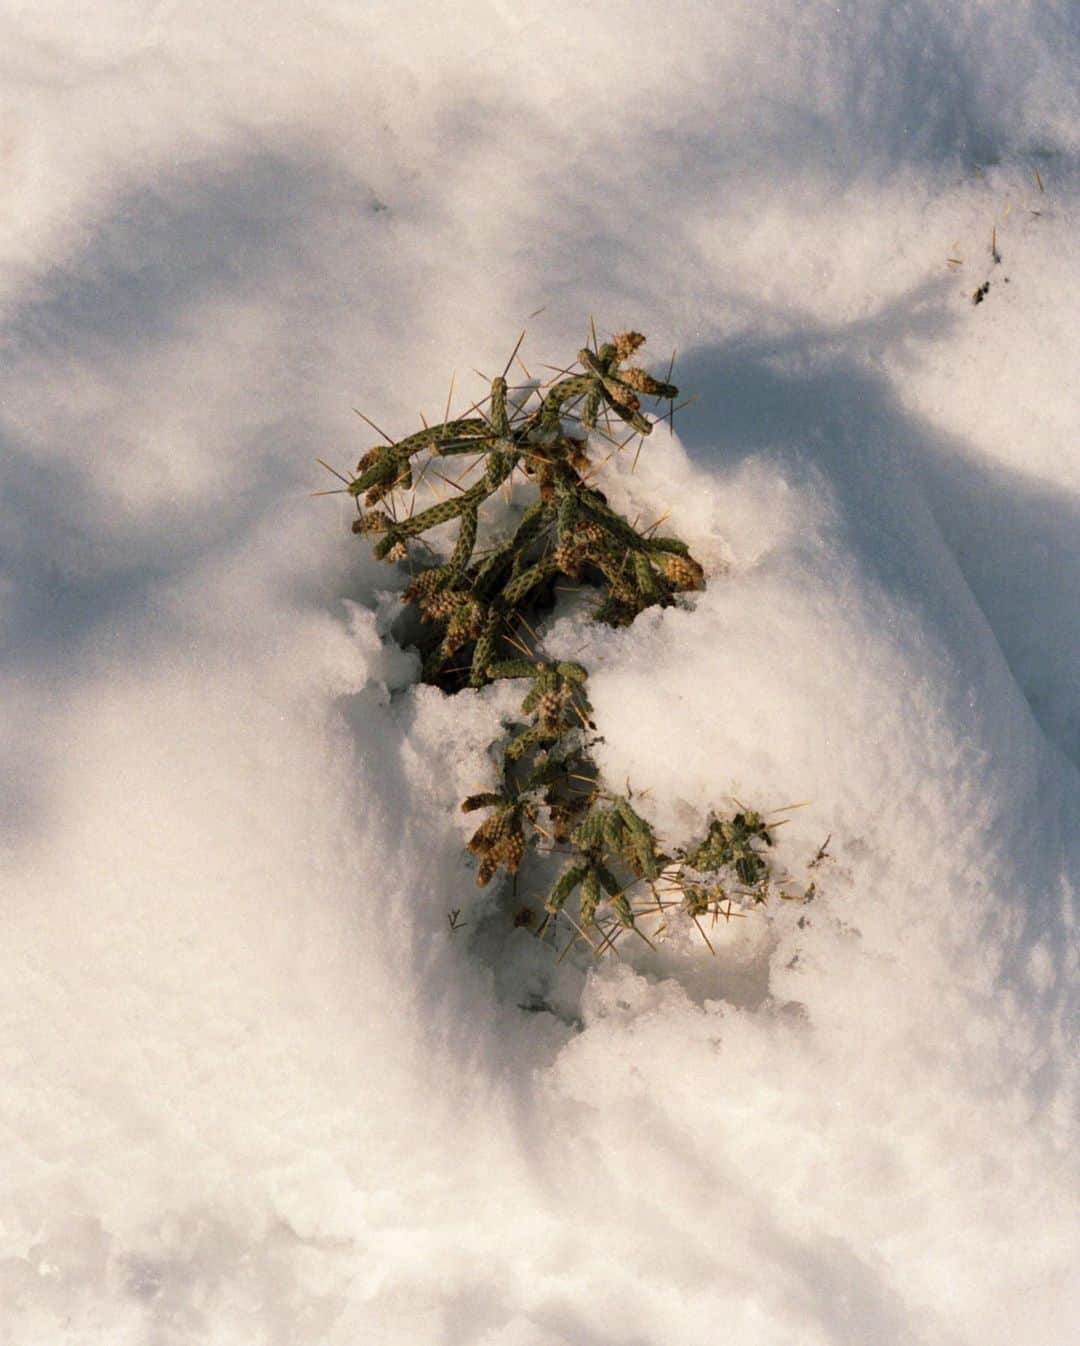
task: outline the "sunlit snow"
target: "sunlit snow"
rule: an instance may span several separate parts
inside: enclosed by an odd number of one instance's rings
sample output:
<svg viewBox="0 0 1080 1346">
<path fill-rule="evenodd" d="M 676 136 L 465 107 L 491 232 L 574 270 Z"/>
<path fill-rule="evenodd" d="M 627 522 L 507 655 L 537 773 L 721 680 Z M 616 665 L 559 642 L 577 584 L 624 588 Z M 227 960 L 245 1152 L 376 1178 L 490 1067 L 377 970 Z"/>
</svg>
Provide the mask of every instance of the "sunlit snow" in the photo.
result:
<svg viewBox="0 0 1080 1346">
<path fill-rule="evenodd" d="M 0 1343 L 19 1346 L 1064 1346 L 1079 1319 L 1074 890 L 1080 868 L 1080 341 L 1080 10 L 1066 0 L 885 0 L 622 3 L 138 3 L 0 5 L 0 322 L 0 967 Z M 488 747 L 516 696 L 506 686 L 451 697 L 418 683 L 418 660 L 393 637 L 404 575 L 373 560 L 316 456 L 346 470 L 373 441 L 355 406 L 399 436 L 442 414 L 452 372 L 459 407 L 481 394 L 526 327 L 525 363 L 573 359 L 593 316 L 603 331 L 644 330 L 650 361 L 698 399 L 607 473 L 611 497 L 642 518 L 666 515 L 709 569 L 705 593 L 612 632 L 568 602 L 543 632 L 548 649 L 588 664 L 604 769 L 676 844 L 732 799 L 791 812 L 780 850 L 794 872 L 830 837 L 811 904 L 782 903 L 712 930 L 713 955 L 691 928 L 596 963 L 553 955 L 476 879 L 458 801 L 491 780 Z"/>
</svg>

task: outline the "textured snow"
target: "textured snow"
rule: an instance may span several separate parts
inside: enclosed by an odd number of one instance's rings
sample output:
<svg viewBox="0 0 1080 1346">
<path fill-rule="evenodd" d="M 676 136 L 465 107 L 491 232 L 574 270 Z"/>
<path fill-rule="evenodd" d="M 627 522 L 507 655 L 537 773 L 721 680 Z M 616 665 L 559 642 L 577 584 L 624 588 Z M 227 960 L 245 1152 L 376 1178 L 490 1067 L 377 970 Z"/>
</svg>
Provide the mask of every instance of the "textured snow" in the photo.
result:
<svg viewBox="0 0 1080 1346">
<path fill-rule="evenodd" d="M 1078 1314 L 1075 887 L 1080 864 L 1080 433 L 1075 387 L 1080 261 L 1080 18 L 1072 4 L 953 3 L 394 4 L 82 4 L 0 5 L 5 211 L 0 221 L 0 911 L 0 1340 L 4 1345 L 589 1346 L 1061 1346 Z M 652 361 L 700 399 L 610 473 L 612 497 L 685 536 L 711 575 L 692 607 L 646 614 L 627 632 L 594 628 L 570 605 L 547 625 L 546 646 L 587 662 L 609 779 L 629 782 L 672 842 L 735 797 L 765 809 L 806 801 L 779 835 L 793 872 L 832 834 L 816 897 L 712 930 L 715 957 L 692 932 L 593 966 L 555 961 L 474 878 L 457 801 L 491 779 L 487 747 L 516 701 L 511 687 L 449 698 L 417 683 L 417 658 L 393 639 L 400 574 L 371 560 L 314 457 L 348 467 L 371 442 L 354 405 L 400 435 L 441 412 L 452 370 L 462 399 L 478 395 L 526 325 L 525 362 L 571 356 L 593 314 L 604 330 L 644 329 Z"/>
</svg>

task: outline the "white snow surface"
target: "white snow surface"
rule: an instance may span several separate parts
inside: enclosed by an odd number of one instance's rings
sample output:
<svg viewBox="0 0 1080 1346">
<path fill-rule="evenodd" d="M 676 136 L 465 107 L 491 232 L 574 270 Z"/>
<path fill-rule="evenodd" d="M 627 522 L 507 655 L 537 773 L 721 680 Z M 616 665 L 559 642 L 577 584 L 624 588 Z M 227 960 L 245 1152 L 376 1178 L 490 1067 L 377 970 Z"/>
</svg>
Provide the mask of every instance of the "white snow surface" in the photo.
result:
<svg viewBox="0 0 1080 1346">
<path fill-rule="evenodd" d="M 722 0 L 712 3 L 412 3 L 9 0 L 0 6 L 5 209 L 0 220 L 0 905 L 0 1343 L 128 1346 L 1060 1346 L 1078 1321 L 1075 888 L 1080 861 L 1079 9 L 1068 0 Z M 354 405 L 400 436 L 441 413 L 451 371 L 466 405 L 526 330 L 525 362 L 573 358 L 594 315 L 602 331 L 645 330 L 652 367 L 700 398 L 607 475 L 612 497 L 683 535 L 710 570 L 702 595 L 613 633 L 567 608 L 548 625 L 547 647 L 587 662 L 607 778 L 630 783 L 673 845 L 734 797 L 765 809 L 806 802 L 778 836 L 793 873 L 832 834 L 815 897 L 716 927 L 713 956 L 693 931 L 595 964 L 555 957 L 476 884 L 458 800 L 492 779 L 488 750 L 515 689 L 447 696 L 426 686 L 390 628 L 405 576 L 372 560 L 315 456 L 346 469 L 373 442 Z"/>
</svg>

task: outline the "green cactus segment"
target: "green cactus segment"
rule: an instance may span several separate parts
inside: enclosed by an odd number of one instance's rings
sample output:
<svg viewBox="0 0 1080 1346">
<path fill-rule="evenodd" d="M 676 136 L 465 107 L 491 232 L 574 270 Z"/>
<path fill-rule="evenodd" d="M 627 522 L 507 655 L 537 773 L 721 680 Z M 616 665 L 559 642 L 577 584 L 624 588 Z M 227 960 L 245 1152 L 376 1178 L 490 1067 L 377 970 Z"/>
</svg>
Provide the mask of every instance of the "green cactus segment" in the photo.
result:
<svg viewBox="0 0 1080 1346">
<path fill-rule="evenodd" d="M 593 523 L 619 542 L 633 548 L 647 548 L 649 540 L 645 538 L 619 514 L 608 506 L 605 500 L 596 492 L 592 490 L 581 491 L 576 502 L 580 513 L 584 513 Z"/>
<path fill-rule="evenodd" d="M 602 863 L 598 863 L 595 867 L 601 885 L 611 899 L 617 900 L 624 897 L 624 889 L 610 869 Z"/>
<path fill-rule="evenodd" d="M 648 551 L 673 554 L 685 557 L 690 557 L 688 545 L 676 538 L 661 537 L 645 539 L 645 546 Z"/>
<path fill-rule="evenodd" d="M 640 552 L 635 552 L 632 558 L 635 582 L 638 590 L 642 597 L 646 599 L 650 605 L 662 602 L 664 595 L 656 572 L 650 564 L 645 555 Z"/>
<path fill-rule="evenodd" d="M 615 800 L 615 807 L 624 825 L 627 838 L 624 854 L 627 861 L 640 878 L 655 879 L 659 873 L 657 858 L 659 851 L 653 830 L 632 807 L 628 799 L 620 797 Z"/>
<path fill-rule="evenodd" d="M 620 376 L 618 354 L 614 345 L 603 345 L 597 355 L 585 348 L 579 352 L 578 359 L 593 376 L 593 384 L 589 391 L 591 396 L 597 398 L 640 433 L 646 435 L 651 433 L 652 425 L 640 412 L 640 402 L 633 384 Z M 662 384 L 650 379 L 649 385 L 659 388 L 672 387 L 671 398 L 678 394 L 676 389 L 670 385 Z M 591 412 L 595 416 L 595 403 Z"/>
<path fill-rule="evenodd" d="M 606 811 L 602 809 L 593 809 L 582 822 L 571 836 L 572 844 L 581 853 L 594 856 L 601 854 L 604 849 L 604 837 L 606 818 Z"/>
<path fill-rule="evenodd" d="M 471 559 L 477 538 L 479 519 L 479 506 L 470 501 L 461 511 L 461 525 L 449 565 L 450 570 L 456 574 L 463 571 Z"/>
<path fill-rule="evenodd" d="M 557 568 L 553 558 L 545 557 L 515 576 L 506 586 L 501 595 L 501 602 L 511 608 L 520 607 L 532 590 L 542 584 L 554 574 Z"/>
<path fill-rule="evenodd" d="M 510 435 L 510 424 L 507 413 L 507 384 L 505 378 L 500 376 L 492 380 L 490 398 L 491 424 L 497 436 L 505 438 Z"/>
<path fill-rule="evenodd" d="M 561 419 L 565 405 L 576 397 L 587 396 L 595 391 L 596 379 L 587 374 L 566 378 L 552 388 L 544 398 L 540 414 L 540 426 L 542 430 L 558 432 L 561 428 Z"/>
<path fill-rule="evenodd" d="M 580 887 L 580 912 L 582 924 L 587 926 L 595 922 L 596 915 L 602 896 L 600 881 L 595 868 L 590 867 L 586 871 L 582 879 Z"/>
<path fill-rule="evenodd" d="M 492 664 L 489 668 L 489 673 L 493 681 L 499 679 L 514 679 L 526 677 L 535 677 L 538 667 L 544 667 L 525 660 L 512 660 Z"/>
<path fill-rule="evenodd" d="M 493 663 L 496 650 L 496 640 L 499 622 L 497 616 L 492 616 L 485 625 L 475 645 L 470 672 L 470 685 L 474 687 L 485 686 L 490 680 L 489 667 Z"/>
<path fill-rule="evenodd" d="M 357 471 L 361 474 L 372 469 L 376 465 L 390 461 L 406 461 L 412 456 L 426 449 L 432 449 L 439 453 L 445 452 L 448 443 L 469 443 L 486 438 L 492 434 L 492 426 L 482 418 L 466 418 L 451 421 L 428 427 L 400 441 L 378 446 L 368 452 L 358 463 Z M 351 487 L 354 495 L 365 489 L 362 477 Z"/>
<path fill-rule="evenodd" d="M 586 866 L 578 865 L 565 870 L 552 889 L 545 902 L 546 909 L 550 912 L 555 913 L 563 910 L 568 899 L 583 880 L 587 872 Z"/>
<path fill-rule="evenodd" d="M 393 531 L 403 537 L 415 537 L 426 531 L 467 513 L 475 514 L 478 503 L 488 494 L 480 484 L 463 493 L 440 502 L 394 526 Z"/>
<path fill-rule="evenodd" d="M 504 754 L 507 761 L 512 762 L 519 760 L 528 749 L 539 744 L 544 736 L 540 725 L 532 725 L 517 735 L 508 743 Z"/>
<path fill-rule="evenodd" d="M 621 926 L 625 928 L 633 927 L 635 923 L 633 911 L 628 898 L 623 894 L 619 894 L 611 898 L 610 903 L 611 908 Z"/>
<path fill-rule="evenodd" d="M 504 440 L 493 440 L 490 446 L 488 466 L 483 481 L 486 494 L 491 494 L 506 481 L 517 465 L 518 455 L 513 445 Z"/>
</svg>

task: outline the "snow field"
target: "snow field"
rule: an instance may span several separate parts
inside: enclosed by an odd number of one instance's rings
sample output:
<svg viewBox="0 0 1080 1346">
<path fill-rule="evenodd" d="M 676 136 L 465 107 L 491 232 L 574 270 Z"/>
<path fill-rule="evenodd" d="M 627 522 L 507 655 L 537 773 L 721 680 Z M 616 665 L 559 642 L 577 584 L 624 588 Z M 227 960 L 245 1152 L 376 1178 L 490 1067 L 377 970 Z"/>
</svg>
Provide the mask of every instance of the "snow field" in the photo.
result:
<svg viewBox="0 0 1080 1346">
<path fill-rule="evenodd" d="M 0 1343 L 574 1346 L 1061 1344 L 1076 1313 L 1075 1022 L 1080 650 L 1076 369 L 1077 21 L 1071 6 L 988 4 L 457 5 L 95 6 L 55 2 L 0 10 L 8 213 L 0 224 L 0 494 L 0 887 L 5 933 L 0 1028 Z M 548 649 L 585 660 L 609 778 L 630 781 L 666 837 L 680 842 L 733 795 L 765 809 L 808 800 L 779 834 L 793 875 L 832 833 L 816 898 L 711 930 L 715 958 L 690 931 L 594 968 L 554 959 L 475 888 L 458 800 L 485 783 L 488 744 L 518 699 L 509 687 L 451 698 L 415 684 L 416 660 L 392 639 L 402 575 L 370 561 L 312 458 L 350 466 L 369 442 L 353 404 L 399 435 L 442 412 L 450 370 L 471 399 L 527 326 L 526 362 L 572 355 L 592 313 L 604 328 L 646 330 L 650 360 L 700 399 L 609 475 L 613 500 L 671 522 L 711 570 L 693 609 L 647 614 L 625 633 L 594 628 L 569 603 L 544 632 Z"/>
</svg>

